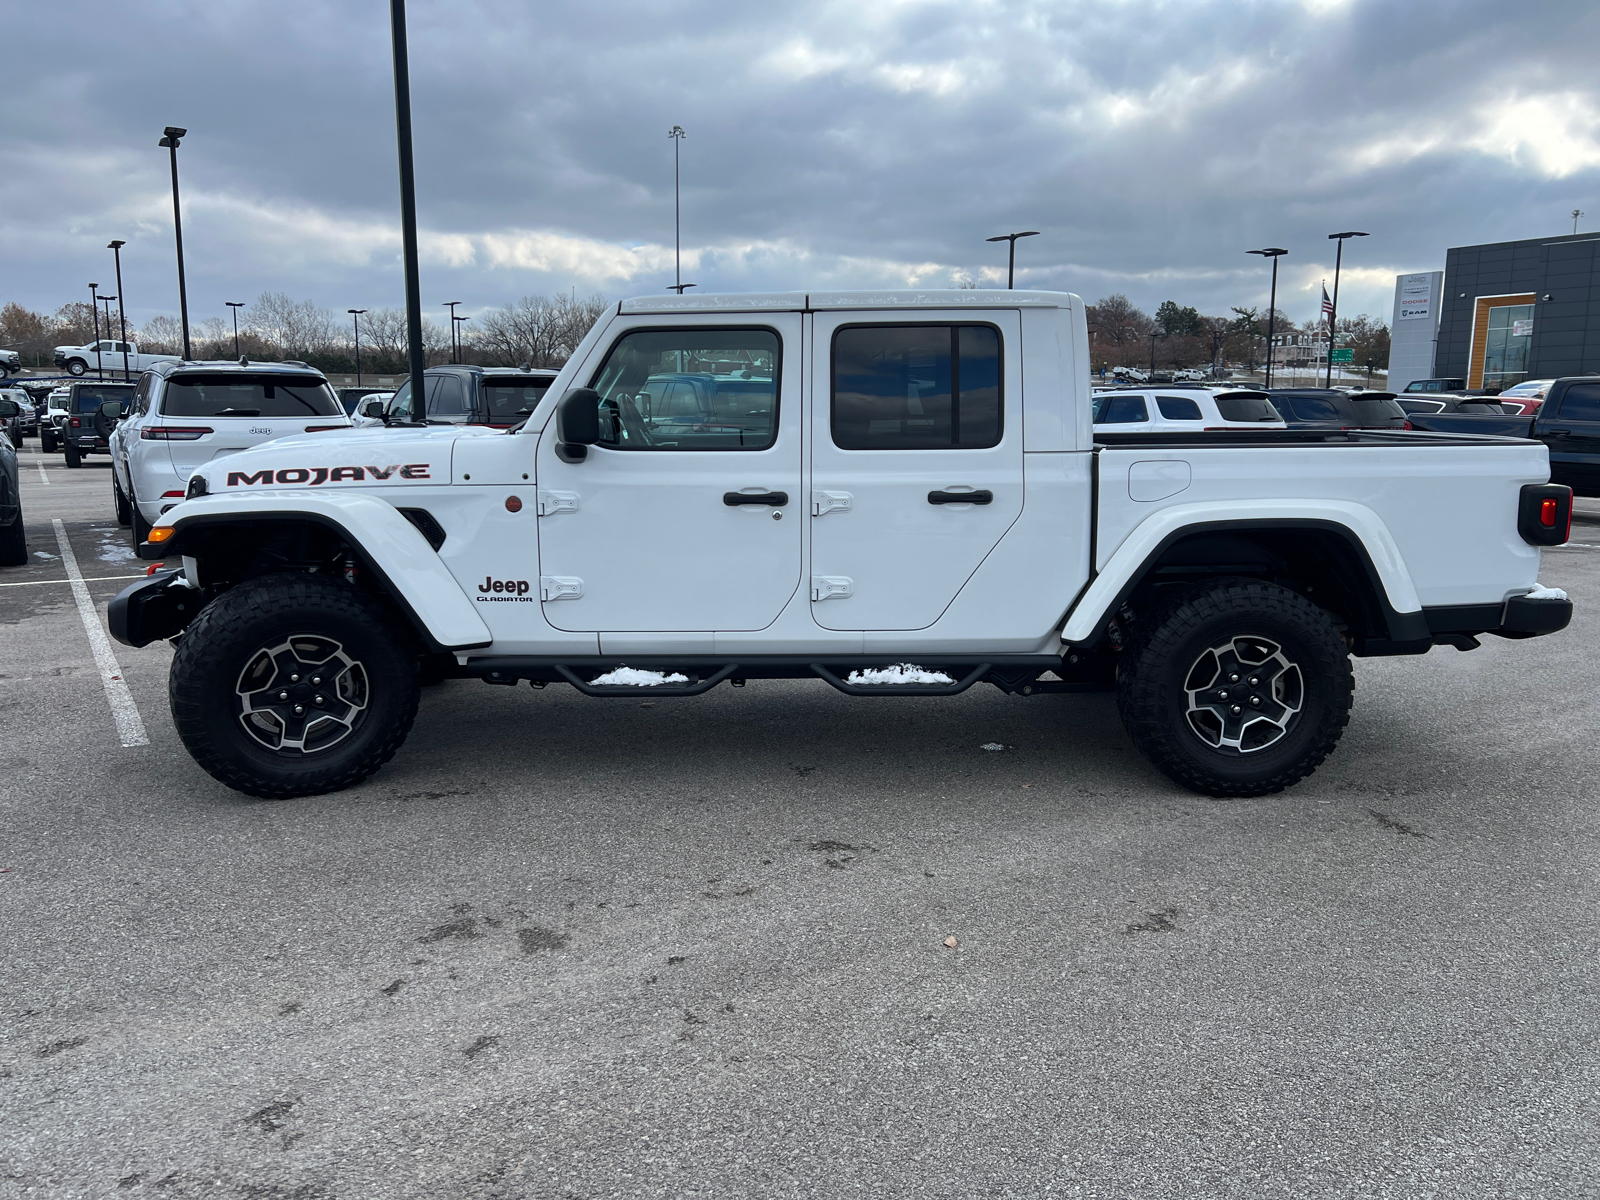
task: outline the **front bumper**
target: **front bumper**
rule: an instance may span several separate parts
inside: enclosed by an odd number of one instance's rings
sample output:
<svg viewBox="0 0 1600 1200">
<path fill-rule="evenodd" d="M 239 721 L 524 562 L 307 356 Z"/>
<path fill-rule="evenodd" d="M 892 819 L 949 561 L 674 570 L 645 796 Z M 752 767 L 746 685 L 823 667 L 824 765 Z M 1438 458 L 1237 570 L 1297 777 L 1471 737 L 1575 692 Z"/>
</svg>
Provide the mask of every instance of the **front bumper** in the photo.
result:
<svg viewBox="0 0 1600 1200">
<path fill-rule="evenodd" d="M 118 642 L 137 648 L 158 640 L 176 636 L 194 619 L 202 606 L 202 593 L 188 585 L 182 568 L 162 570 L 123 589 L 108 605 L 108 626 L 111 634 Z"/>
</svg>

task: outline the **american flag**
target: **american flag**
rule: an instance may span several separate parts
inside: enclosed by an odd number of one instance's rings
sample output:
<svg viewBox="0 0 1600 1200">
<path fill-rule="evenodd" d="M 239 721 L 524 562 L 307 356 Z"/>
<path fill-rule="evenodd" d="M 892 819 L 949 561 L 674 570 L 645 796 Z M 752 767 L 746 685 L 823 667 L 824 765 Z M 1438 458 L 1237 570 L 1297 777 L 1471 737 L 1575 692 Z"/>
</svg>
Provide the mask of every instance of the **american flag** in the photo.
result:
<svg viewBox="0 0 1600 1200">
<path fill-rule="evenodd" d="M 1325 284 L 1322 285 L 1322 314 L 1326 317 L 1331 317 L 1334 311 L 1332 302 L 1328 294 Z"/>
</svg>

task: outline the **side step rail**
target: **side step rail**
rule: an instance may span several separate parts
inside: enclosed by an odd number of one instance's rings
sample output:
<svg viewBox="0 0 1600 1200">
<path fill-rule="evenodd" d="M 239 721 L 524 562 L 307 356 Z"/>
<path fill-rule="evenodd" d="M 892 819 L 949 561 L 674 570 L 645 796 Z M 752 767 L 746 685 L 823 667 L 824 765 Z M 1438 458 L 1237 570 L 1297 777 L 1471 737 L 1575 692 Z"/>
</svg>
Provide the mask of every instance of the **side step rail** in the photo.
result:
<svg viewBox="0 0 1600 1200">
<path fill-rule="evenodd" d="M 554 669 L 566 681 L 585 695 L 600 697 L 631 696 L 694 696 L 706 692 L 733 674 L 738 668 L 738 663 L 729 663 L 705 678 L 692 676 L 683 684 L 665 683 L 657 685 L 597 685 L 582 678 L 565 664 L 555 664 Z"/>
<path fill-rule="evenodd" d="M 853 696 L 882 696 L 887 695 L 910 696 L 943 696 L 957 694 L 966 690 L 981 679 L 993 669 L 992 663 L 978 663 L 968 674 L 949 684 L 852 684 L 841 678 L 822 663 L 811 663 L 810 668 L 813 673 L 840 691 Z"/>
</svg>

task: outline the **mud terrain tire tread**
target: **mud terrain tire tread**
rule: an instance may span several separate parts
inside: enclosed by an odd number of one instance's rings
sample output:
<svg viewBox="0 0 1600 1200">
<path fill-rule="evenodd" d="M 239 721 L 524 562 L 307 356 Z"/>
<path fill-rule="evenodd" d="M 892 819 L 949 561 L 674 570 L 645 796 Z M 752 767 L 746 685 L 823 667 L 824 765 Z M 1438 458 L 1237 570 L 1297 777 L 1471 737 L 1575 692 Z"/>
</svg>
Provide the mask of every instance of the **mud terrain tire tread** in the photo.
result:
<svg viewBox="0 0 1600 1200">
<path fill-rule="evenodd" d="M 1117 704 L 1125 728 L 1142 753 L 1171 780 L 1195 792 L 1218 797 L 1251 797 L 1279 792 L 1310 775 L 1335 748 L 1349 719 L 1354 683 L 1347 648 L 1326 612 L 1287 588 L 1250 579 L 1224 579 L 1179 591 L 1148 618 L 1137 623 L 1119 662 Z M 1187 728 L 1182 684 L 1196 654 L 1222 636 L 1249 632 L 1289 641 L 1285 653 L 1300 665 L 1308 699 L 1300 721 L 1284 739 L 1284 749 L 1269 748 L 1247 757 L 1230 758 L 1208 748 Z"/>
<path fill-rule="evenodd" d="M 196 762 L 217 780 L 236 790 L 265 799 L 283 799 L 342 790 L 370 776 L 391 759 L 407 737 L 420 703 L 416 657 L 384 606 L 332 577 L 288 572 L 259 578 L 236 586 L 205 607 L 178 642 L 169 677 L 169 702 L 177 733 Z M 232 687 L 245 659 L 272 638 L 295 633 L 321 633 L 349 647 L 353 639 L 366 642 L 357 655 L 370 679 L 376 704 L 346 746 L 301 759 L 281 759 L 253 745 L 240 726 L 232 706 Z"/>
</svg>

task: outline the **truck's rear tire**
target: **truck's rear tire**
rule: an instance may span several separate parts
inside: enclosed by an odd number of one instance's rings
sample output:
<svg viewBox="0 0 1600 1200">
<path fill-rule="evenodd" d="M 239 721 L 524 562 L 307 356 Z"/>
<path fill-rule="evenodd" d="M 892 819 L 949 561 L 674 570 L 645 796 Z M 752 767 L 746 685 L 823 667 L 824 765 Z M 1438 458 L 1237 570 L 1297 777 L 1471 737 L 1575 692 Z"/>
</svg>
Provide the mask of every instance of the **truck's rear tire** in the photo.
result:
<svg viewBox="0 0 1600 1200">
<path fill-rule="evenodd" d="M 81 454 L 76 447 L 69 443 L 64 448 L 65 465 L 69 468 L 74 469 L 80 468 L 82 464 Z"/>
<path fill-rule="evenodd" d="M 239 584 L 203 609 L 180 640 L 169 677 L 169 700 L 176 730 L 191 755 L 209 774 L 238 791 L 273 800 L 348 788 L 375 772 L 397 752 L 415 719 L 419 696 L 417 656 L 380 606 L 340 580 L 311 574 L 278 574 Z"/>
<path fill-rule="evenodd" d="M 1347 649 L 1327 613 L 1287 588 L 1246 579 L 1230 579 L 1197 586 L 1177 594 L 1136 627 L 1118 667 L 1118 708 L 1128 733 L 1150 761 L 1178 784 L 1202 794 L 1223 797 L 1248 797 L 1277 792 L 1310 775 L 1335 747 L 1348 720 L 1354 684 Z"/>
<path fill-rule="evenodd" d="M 57 448 L 55 438 L 41 426 L 40 436 L 41 446 L 41 451 L 45 453 L 54 453 Z"/>
</svg>

